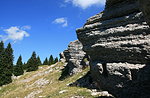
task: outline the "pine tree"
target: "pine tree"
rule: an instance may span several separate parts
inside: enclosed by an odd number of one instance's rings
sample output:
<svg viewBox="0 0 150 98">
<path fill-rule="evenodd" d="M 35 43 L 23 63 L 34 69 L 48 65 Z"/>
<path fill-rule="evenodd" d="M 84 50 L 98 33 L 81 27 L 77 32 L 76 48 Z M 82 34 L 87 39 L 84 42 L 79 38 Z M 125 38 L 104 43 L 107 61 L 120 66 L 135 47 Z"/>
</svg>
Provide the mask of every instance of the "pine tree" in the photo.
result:
<svg viewBox="0 0 150 98">
<path fill-rule="evenodd" d="M 16 66 L 14 66 L 13 74 L 16 76 L 22 75 L 24 73 L 23 66 L 22 59 L 21 55 L 20 55 L 17 61 Z"/>
<path fill-rule="evenodd" d="M 56 57 L 54 61 L 54 63 L 57 63 L 58 61 L 58 57 Z"/>
<path fill-rule="evenodd" d="M 14 58 L 13 54 L 13 50 L 10 43 L 9 43 L 6 49 L 5 50 L 6 58 L 7 58 L 6 62 L 7 66 L 7 81 L 8 83 L 12 82 L 11 78 L 13 71 L 13 62 Z"/>
<path fill-rule="evenodd" d="M 41 65 L 42 65 L 40 57 L 38 56 L 37 58 L 38 66 Z"/>
<path fill-rule="evenodd" d="M 2 40 L 0 43 L 0 86 L 4 85 L 5 83 L 4 82 L 5 78 L 4 71 L 4 64 L 3 66 L 4 61 L 3 61 L 5 56 L 4 49 L 4 44 Z"/>
<path fill-rule="evenodd" d="M 0 43 L 0 55 L 3 50 L 4 52 L 4 44 L 2 40 Z"/>
<path fill-rule="evenodd" d="M 46 57 L 43 63 L 43 65 L 48 65 L 48 61 L 47 57 Z"/>
<path fill-rule="evenodd" d="M 26 62 L 24 62 L 22 66 L 23 70 L 26 70 L 27 69 Z"/>
<path fill-rule="evenodd" d="M 12 77 L 13 69 L 13 61 L 14 57 L 13 54 L 13 50 L 10 43 L 9 43 L 6 49 L 5 49 L 1 52 L 0 61 L 0 67 L 1 65 L 0 72 L 1 70 L 0 75 L 0 85 L 4 85 L 12 82 L 11 75 Z"/>
<path fill-rule="evenodd" d="M 38 70 L 38 64 L 36 56 L 36 54 L 37 53 L 33 52 L 31 57 L 27 62 L 26 66 L 26 70 L 27 72 L 34 71 Z"/>
<path fill-rule="evenodd" d="M 55 64 L 54 63 L 54 59 L 52 55 L 50 55 L 49 62 L 48 66 L 49 65 Z"/>
</svg>

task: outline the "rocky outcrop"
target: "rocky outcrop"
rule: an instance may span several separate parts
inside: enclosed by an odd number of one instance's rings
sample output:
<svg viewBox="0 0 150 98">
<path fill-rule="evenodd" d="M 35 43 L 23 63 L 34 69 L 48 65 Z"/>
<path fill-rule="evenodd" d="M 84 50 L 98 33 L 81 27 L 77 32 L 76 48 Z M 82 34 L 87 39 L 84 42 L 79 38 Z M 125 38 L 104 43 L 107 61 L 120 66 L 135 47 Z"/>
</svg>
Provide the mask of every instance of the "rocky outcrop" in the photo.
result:
<svg viewBox="0 0 150 98">
<path fill-rule="evenodd" d="M 149 96 L 150 96 L 146 91 L 140 92 L 140 93 L 136 95 L 136 90 L 134 88 L 135 92 L 132 91 L 135 86 L 130 86 L 135 83 L 139 84 L 139 89 L 142 82 L 149 81 L 150 79 L 147 77 L 150 77 L 150 72 L 149 68 L 146 69 L 147 66 L 149 66 L 150 60 L 150 28 L 148 24 L 146 23 L 147 19 L 145 21 L 144 17 L 148 17 L 140 11 L 139 4 L 138 0 L 107 0 L 106 5 L 106 7 L 104 11 L 88 19 L 83 28 L 77 29 L 77 34 L 78 38 L 83 45 L 83 49 L 90 57 L 90 69 L 92 77 L 92 78 L 98 82 L 100 88 L 104 89 L 109 91 L 115 95 L 120 98 L 147 98 L 147 97 L 141 95 L 145 94 Z M 126 96 L 124 95 L 128 95 L 127 91 L 132 97 Z M 143 78 L 147 80 L 141 80 L 140 77 L 145 77 Z M 133 97 L 135 95 L 133 94 L 140 97 Z M 149 14 L 150 11 L 145 12 Z M 140 88 L 145 89 L 146 88 L 142 87 Z M 150 88 L 149 85 L 148 88 Z M 143 70 L 145 71 L 140 71 Z M 127 88 L 129 89 L 124 89 Z"/>
<path fill-rule="evenodd" d="M 82 43 L 84 46 L 84 51 L 86 51 L 90 56 L 92 60 L 99 60 L 102 62 L 120 62 L 139 63 L 143 63 L 143 64 L 148 62 L 150 58 L 150 49 L 149 51 L 150 45 L 150 33 L 149 35 L 150 30 L 149 27 L 144 20 L 142 12 L 139 11 L 138 7 L 138 3 L 133 0 L 130 1 L 126 0 L 121 0 L 127 2 L 122 2 L 116 5 L 117 6 L 113 5 L 111 8 L 110 6 L 104 10 L 105 11 L 92 17 L 88 20 L 84 27 L 77 30 L 77 34 L 79 39 Z"/>
<path fill-rule="evenodd" d="M 66 60 L 65 56 L 63 52 L 62 51 L 59 55 L 60 59 L 61 62 L 65 63 L 66 61 Z"/>
<path fill-rule="evenodd" d="M 150 25 L 150 0 L 139 0 L 140 8 L 143 13 L 146 20 L 149 25 Z"/>
<path fill-rule="evenodd" d="M 62 76 L 59 78 L 62 79 L 67 76 L 70 76 L 74 74 L 82 71 L 82 69 L 83 69 L 87 66 L 88 66 L 87 56 L 85 52 L 82 50 L 83 46 L 83 45 L 77 40 L 72 42 L 68 45 L 68 49 L 61 53 L 60 54 L 60 59 L 62 62 L 66 62 L 65 68 L 64 68 L 62 72 Z"/>
</svg>

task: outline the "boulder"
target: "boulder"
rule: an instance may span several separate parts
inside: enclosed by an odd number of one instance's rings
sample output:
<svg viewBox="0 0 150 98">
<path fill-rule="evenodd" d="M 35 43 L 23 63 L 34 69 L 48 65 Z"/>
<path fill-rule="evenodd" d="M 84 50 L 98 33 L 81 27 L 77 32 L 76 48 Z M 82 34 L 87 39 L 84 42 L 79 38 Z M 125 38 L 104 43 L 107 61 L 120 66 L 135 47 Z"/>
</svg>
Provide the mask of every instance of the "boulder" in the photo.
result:
<svg viewBox="0 0 150 98">
<path fill-rule="evenodd" d="M 60 57 L 60 61 L 64 63 L 66 62 L 66 59 L 63 52 L 62 51 L 59 55 Z"/>
<path fill-rule="evenodd" d="M 83 46 L 77 39 L 76 41 L 70 42 L 69 46 L 68 44 L 68 49 L 61 53 L 60 55 L 61 61 L 66 62 L 65 68 L 63 69 L 62 76 L 61 75 L 60 79 L 63 79 L 63 77 L 70 76 L 77 73 L 82 71 L 82 69 L 84 69 L 87 65 L 88 67 L 88 61 L 85 61 L 87 57 L 86 53 L 82 50 Z"/>
</svg>

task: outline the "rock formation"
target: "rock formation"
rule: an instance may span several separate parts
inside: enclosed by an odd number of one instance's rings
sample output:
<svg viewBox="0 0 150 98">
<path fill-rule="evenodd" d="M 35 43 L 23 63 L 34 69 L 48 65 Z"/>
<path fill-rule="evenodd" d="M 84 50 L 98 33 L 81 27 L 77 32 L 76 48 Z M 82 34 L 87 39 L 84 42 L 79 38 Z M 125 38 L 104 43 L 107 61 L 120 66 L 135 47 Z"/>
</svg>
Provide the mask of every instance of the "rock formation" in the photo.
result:
<svg viewBox="0 0 150 98">
<path fill-rule="evenodd" d="M 83 46 L 78 40 L 72 42 L 68 45 L 68 49 L 61 53 L 60 54 L 60 59 L 62 62 L 66 62 L 67 63 L 64 69 L 63 68 L 62 76 L 59 78 L 62 79 L 64 77 L 68 76 L 69 74 L 69 76 L 82 71 L 82 69 L 83 69 L 87 66 L 88 66 L 87 56 L 85 52 L 82 50 Z"/>
<path fill-rule="evenodd" d="M 145 19 L 150 26 L 150 0 L 139 0 L 140 8 L 144 15 Z"/>
<path fill-rule="evenodd" d="M 144 17 L 148 17 L 145 14 L 146 13 L 150 13 L 150 11 L 145 11 L 144 15 L 143 14 L 140 10 L 139 6 L 139 2 L 136 0 L 107 0 L 105 10 L 102 12 L 88 19 L 85 25 L 81 28 L 77 30 L 77 35 L 79 40 L 83 45 L 83 49 L 90 57 L 90 69 L 93 79 L 98 82 L 100 88 L 107 90 L 116 95 L 117 97 L 122 98 L 146 98 L 150 97 L 150 94 L 146 91 L 146 87 L 149 88 L 150 83 L 143 87 L 140 87 L 141 83 L 150 80 L 150 70 L 149 66 L 150 62 L 150 29 L 147 23 L 149 22 L 148 18 L 146 18 L 147 24 L 145 21 Z M 139 88 L 141 88 L 135 91 L 135 87 Z M 140 92 L 140 91 L 141 89 L 145 89 L 145 90 L 144 90 Z M 137 85 L 135 86 L 134 83 L 138 84 Z M 136 95 L 136 91 L 139 93 L 137 94 Z M 134 97 L 135 95 L 139 97 Z M 130 86 L 133 84 L 134 86 Z M 146 14 L 147 15 L 149 16 L 149 14 Z M 127 95 L 130 94 L 130 96 Z M 127 89 L 124 88 L 129 88 Z"/>
</svg>

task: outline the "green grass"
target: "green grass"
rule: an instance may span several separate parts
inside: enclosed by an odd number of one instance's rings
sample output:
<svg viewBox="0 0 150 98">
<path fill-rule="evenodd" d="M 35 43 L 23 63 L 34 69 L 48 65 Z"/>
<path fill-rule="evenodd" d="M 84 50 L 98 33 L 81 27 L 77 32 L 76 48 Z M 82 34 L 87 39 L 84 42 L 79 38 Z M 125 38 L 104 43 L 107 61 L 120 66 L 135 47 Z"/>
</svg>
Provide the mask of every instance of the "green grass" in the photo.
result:
<svg viewBox="0 0 150 98">
<path fill-rule="evenodd" d="M 37 92 L 38 90 L 38 93 L 34 95 L 34 98 L 40 98 L 38 97 L 47 98 L 69 98 L 73 96 L 83 96 L 86 98 L 94 98 L 91 94 L 88 89 L 84 88 L 76 87 L 68 87 L 67 84 L 74 82 L 80 77 L 85 75 L 89 70 L 89 68 L 87 68 L 82 72 L 67 78 L 65 80 L 61 81 L 58 80 L 61 74 L 61 70 L 63 67 L 63 63 L 59 62 L 54 66 L 50 68 L 54 70 L 47 74 L 41 74 L 50 70 L 49 66 L 43 65 L 45 66 L 40 66 L 40 68 L 38 71 L 28 72 L 21 76 L 19 79 L 13 80 L 13 82 L 5 86 L 1 87 L 0 92 L 0 98 L 23 98 L 28 95 L 34 92 Z M 44 79 L 48 81 L 49 81 L 49 83 L 45 85 L 39 87 L 35 85 L 35 82 L 40 79 Z M 60 94 L 59 92 L 63 90 L 68 90 L 65 92 Z"/>
</svg>

